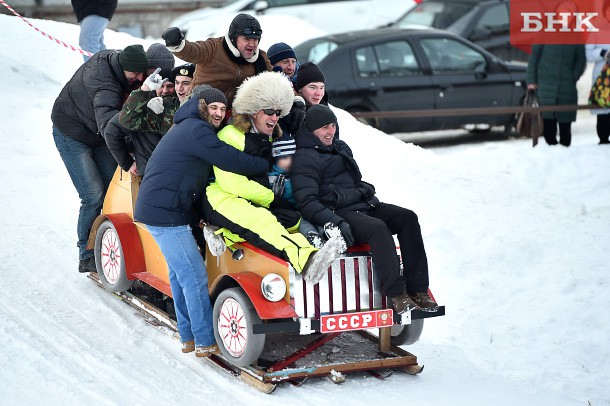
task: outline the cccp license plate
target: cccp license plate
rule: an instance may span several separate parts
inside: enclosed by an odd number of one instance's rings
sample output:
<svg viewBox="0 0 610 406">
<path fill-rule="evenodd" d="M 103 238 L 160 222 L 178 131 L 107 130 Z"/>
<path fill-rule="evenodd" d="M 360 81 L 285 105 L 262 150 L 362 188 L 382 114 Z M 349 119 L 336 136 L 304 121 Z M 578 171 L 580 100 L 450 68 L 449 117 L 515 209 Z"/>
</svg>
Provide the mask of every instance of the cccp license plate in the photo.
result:
<svg viewBox="0 0 610 406">
<path fill-rule="evenodd" d="M 320 317 L 321 332 L 324 333 L 338 332 L 392 326 L 393 322 L 393 310 L 389 309 L 379 310 L 363 312 L 327 315 L 324 315 Z"/>
</svg>

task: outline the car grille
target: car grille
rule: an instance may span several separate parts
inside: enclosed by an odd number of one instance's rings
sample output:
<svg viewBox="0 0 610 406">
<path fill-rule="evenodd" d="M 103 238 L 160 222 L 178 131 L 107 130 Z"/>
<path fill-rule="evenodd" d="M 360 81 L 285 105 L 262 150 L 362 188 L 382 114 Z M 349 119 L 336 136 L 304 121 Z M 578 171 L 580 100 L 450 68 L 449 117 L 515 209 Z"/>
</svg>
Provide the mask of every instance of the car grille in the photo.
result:
<svg viewBox="0 0 610 406">
<path fill-rule="evenodd" d="M 319 319 L 320 315 L 362 311 L 386 308 L 386 298 L 382 294 L 382 287 L 380 279 L 373 271 L 373 264 L 370 256 L 362 255 L 351 255 L 336 259 L 325 275 L 316 286 L 306 283 L 301 276 L 290 266 L 290 294 L 296 314 L 301 318 L 308 318 Z"/>
</svg>

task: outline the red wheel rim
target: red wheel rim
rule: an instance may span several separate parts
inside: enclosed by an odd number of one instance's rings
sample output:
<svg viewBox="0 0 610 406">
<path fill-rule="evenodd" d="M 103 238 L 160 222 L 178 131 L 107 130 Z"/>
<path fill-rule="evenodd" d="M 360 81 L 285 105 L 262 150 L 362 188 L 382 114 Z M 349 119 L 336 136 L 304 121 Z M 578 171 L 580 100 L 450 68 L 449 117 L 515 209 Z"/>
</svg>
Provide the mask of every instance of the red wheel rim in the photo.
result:
<svg viewBox="0 0 610 406">
<path fill-rule="evenodd" d="M 120 242 L 116 233 L 114 230 L 109 228 L 104 232 L 102 237 L 100 254 L 102 271 L 106 279 L 110 284 L 114 284 L 119 280 L 120 274 L 120 260 L 122 255 L 121 251 Z"/>
<path fill-rule="evenodd" d="M 241 305 L 234 298 L 227 298 L 223 303 L 221 307 L 218 322 L 218 329 L 224 348 L 234 357 L 240 357 L 246 350 L 248 338 L 247 333 L 247 324 L 244 312 Z"/>
</svg>

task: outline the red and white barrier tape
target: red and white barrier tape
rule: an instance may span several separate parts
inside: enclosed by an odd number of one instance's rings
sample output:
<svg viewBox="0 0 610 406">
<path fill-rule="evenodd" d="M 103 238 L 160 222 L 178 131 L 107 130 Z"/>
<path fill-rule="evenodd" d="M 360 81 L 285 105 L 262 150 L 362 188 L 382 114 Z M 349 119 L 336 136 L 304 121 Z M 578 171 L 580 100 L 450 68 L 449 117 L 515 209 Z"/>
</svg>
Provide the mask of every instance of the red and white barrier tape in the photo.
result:
<svg viewBox="0 0 610 406">
<path fill-rule="evenodd" d="M 94 55 L 90 52 L 82 50 L 81 48 L 75 47 L 55 38 L 41 30 L 29 22 L 29 21 L 19 14 L 7 4 L 4 0 L 0 0 L 0 4 L 4 6 L 16 16 L 20 18 L 31 27 L 40 33 L 44 36 L 67 48 L 80 53 L 80 54 L 88 56 Z"/>
</svg>

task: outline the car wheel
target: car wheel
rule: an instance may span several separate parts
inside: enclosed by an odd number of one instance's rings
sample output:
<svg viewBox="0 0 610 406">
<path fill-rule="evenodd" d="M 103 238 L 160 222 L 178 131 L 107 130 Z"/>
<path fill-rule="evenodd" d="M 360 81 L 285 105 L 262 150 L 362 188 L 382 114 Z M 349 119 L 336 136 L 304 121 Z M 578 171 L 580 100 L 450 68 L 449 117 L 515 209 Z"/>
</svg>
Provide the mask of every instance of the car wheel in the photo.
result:
<svg viewBox="0 0 610 406">
<path fill-rule="evenodd" d="M 356 117 L 356 120 L 364 124 L 366 124 L 374 128 L 379 128 L 379 120 L 376 118 L 368 118 Z M 368 108 L 358 107 L 352 107 L 347 109 L 348 113 L 363 112 L 371 112 L 372 110 Z"/>
<path fill-rule="evenodd" d="M 114 292 L 122 292 L 127 290 L 133 285 L 134 280 L 128 280 L 122 246 L 119 235 L 114 226 L 110 220 L 105 220 L 97 230 L 94 251 L 96 266 L 99 278 L 105 288 Z"/>
<path fill-rule="evenodd" d="M 420 337 L 423 330 L 424 323 L 424 319 L 417 319 L 412 321 L 410 325 L 393 325 L 391 328 L 391 344 L 396 346 L 405 345 L 409 345 L 413 344 L 418 341 Z"/>
<path fill-rule="evenodd" d="M 258 360 L 263 351 L 266 338 L 264 334 L 253 334 L 253 324 L 262 323 L 249 298 L 241 288 L 230 288 L 221 292 L 215 302 L 213 311 L 214 329 L 215 338 L 224 357 L 233 364 L 242 367 L 250 365 Z"/>
</svg>

